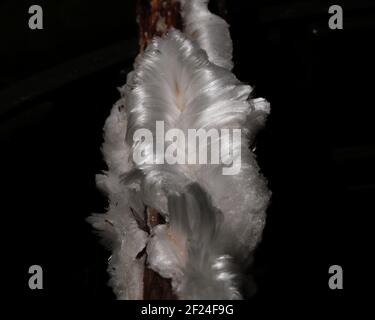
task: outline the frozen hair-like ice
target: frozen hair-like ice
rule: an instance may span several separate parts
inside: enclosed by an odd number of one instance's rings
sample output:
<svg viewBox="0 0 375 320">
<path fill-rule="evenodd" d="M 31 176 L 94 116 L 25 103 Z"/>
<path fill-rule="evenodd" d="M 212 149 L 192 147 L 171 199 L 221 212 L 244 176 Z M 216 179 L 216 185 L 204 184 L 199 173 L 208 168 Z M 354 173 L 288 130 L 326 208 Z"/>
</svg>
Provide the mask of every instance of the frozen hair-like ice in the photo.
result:
<svg viewBox="0 0 375 320">
<path fill-rule="evenodd" d="M 137 58 L 134 69 L 128 76 L 127 82 L 121 89 L 122 98 L 113 108 L 104 128 L 105 136 L 103 152 L 109 170 L 97 176 L 97 184 L 109 196 L 109 211 L 105 214 L 97 214 L 89 219 L 101 233 L 113 252 L 110 264 L 111 284 L 119 299 L 142 299 L 145 259 L 141 252 L 147 251 L 147 266 L 171 281 L 174 293 L 181 299 L 240 299 L 241 272 L 247 267 L 248 259 L 260 239 L 265 222 L 265 213 L 270 194 L 250 146 L 269 112 L 269 103 L 263 99 L 250 99 L 252 88 L 240 82 L 231 72 L 232 65 L 231 56 L 232 46 L 226 22 L 208 11 L 206 0 L 183 1 L 184 32 L 171 29 L 165 36 L 154 38 L 142 55 Z M 140 146 L 132 140 L 138 129 L 149 129 L 155 138 L 156 121 L 164 121 L 166 130 L 176 128 L 185 133 L 190 129 L 241 129 L 241 143 L 232 142 L 225 134 L 217 137 L 223 145 L 231 145 L 233 152 L 227 155 L 227 161 L 241 164 L 236 175 L 223 175 L 224 164 L 141 164 L 133 161 L 133 155 Z M 140 226 L 147 225 L 144 213 L 146 207 L 156 209 L 168 223 L 152 227 L 149 234 Z M 143 149 L 145 157 L 153 157 L 153 146 Z M 207 150 L 216 141 L 211 140 L 206 145 Z M 177 146 L 187 153 L 185 146 Z"/>
<path fill-rule="evenodd" d="M 200 47 L 205 50 L 210 61 L 215 64 L 230 70 L 233 68 L 232 55 L 232 43 L 227 22 L 220 17 L 211 13 L 208 9 L 208 0 L 195 0 L 191 1 L 187 0 L 180 0 L 182 7 L 182 12 L 184 27 L 184 32 L 191 40 L 196 40 Z"/>
</svg>

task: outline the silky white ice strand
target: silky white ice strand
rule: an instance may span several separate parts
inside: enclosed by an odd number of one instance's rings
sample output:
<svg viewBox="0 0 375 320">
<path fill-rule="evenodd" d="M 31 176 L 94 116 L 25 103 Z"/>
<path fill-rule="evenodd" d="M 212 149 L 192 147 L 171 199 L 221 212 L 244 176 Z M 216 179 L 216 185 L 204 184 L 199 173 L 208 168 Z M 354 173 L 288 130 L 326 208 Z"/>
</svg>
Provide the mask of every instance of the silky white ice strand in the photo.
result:
<svg viewBox="0 0 375 320">
<path fill-rule="evenodd" d="M 183 32 L 171 29 L 165 36 L 154 38 L 142 55 L 137 58 L 134 69 L 128 76 L 127 82 L 121 89 L 122 98 L 113 108 L 104 128 L 104 141 L 102 149 L 109 170 L 97 176 L 97 185 L 108 195 L 109 207 L 107 214 L 95 214 L 89 219 L 113 252 L 109 267 L 111 277 L 111 285 L 119 299 L 141 299 L 143 294 L 143 276 L 145 257 L 141 252 L 146 249 L 148 266 L 165 278 L 171 279 L 174 293 L 181 299 L 240 299 L 241 275 L 247 264 L 250 256 L 260 239 L 265 222 L 265 212 L 271 195 L 260 172 L 254 154 L 249 148 L 270 110 L 268 102 L 262 98 L 251 99 L 252 88 L 240 82 L 232 73 L 232 45 L 226 21 L 208 12 L 206 0 L 182 1 Z M 164 121 L 166 130 L 176 128 L 186 133 L 188 129 L 241 129 L 241 143 L 233 146 L 233 153 L 226 159 L 241 164 L 239 172 L 234 175 L 222 175 L 224 164 L 140 164 L 133 161 L 133 155 L 140 146 L 133 141 L 134 134 L 140 129 L 149 129 L 155 136 L 156 121 Z M 144 212 L 146 207 L 154 208 L 163 215 L 167 223 L 154 227 L 149 235 L 140 227 L 147 224 Z M 153 147 L 144 149 L 145 157 L 153 158 Z M 219 136 L 220 143 L 231 143 L 225 137 Z"/>
</svg>

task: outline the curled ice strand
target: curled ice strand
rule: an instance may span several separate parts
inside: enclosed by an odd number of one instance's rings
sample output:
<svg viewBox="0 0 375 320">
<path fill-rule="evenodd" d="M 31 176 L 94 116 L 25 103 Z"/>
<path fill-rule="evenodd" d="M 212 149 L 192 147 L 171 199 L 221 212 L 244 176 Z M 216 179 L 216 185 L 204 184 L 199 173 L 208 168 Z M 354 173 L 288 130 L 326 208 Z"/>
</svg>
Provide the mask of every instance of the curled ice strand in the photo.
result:
<svg viewBox="0 0 375 320">
<path fill-rule="evenodd" d="M 180 192 L 171 192 L 168 199 L 168 210 L 170 214 L 169 225 L 160 225 L 155 228 L 147 247 L 149 267 L 163 276 L 172 280 L 172 287 L 180 299 L 240 299 L 239 284 L 240 277 L 239 268 L 230 254 L 233 241 L 231 234 L 227 233 L 222 222 L 222 213 L 213 207 L 209 195 L 196 183 L 191 183 Z"/>
<path fill-rule="evenodd" d="M 108 270 L 111 276 L 110 284 L 119 299 L 141 299 L 143 295 L 143 276 L 145 268 L 151 268 L 161 276 L 171 280 L 172 288 L 179 299 L 241 299 L 242 272 L 248 266 L 253 250 L 260 241 L 265 222 L 265 213 L 271 194 L 257 164 L 255 156 L 249 147 L 254 141 L 257 132 L 263 126 L 270 109 L 269 103 L 264 99 L 251 97 L 252 87 L 239 81 L 232 72 L 232 45 L 227 22 L 209 12 L 206 0 L 181 0 L 184 28 L 183 32 L 172 29 L 163 37 L 155 37 L 137 58 L 132 72 L 128 74 L 126 85 L 121 88 L 122 97 L 114 106 L 104 126 L 104 140 L 102 151 L 108 169 L 96 177 L 98 187 L 105 192 L 109 201 L 107 213 L 94 215 L 88 219 L 101 235 L 106 245 L 112 252 Z M 224 150 L 232 150 L 222 157 L 222 162 L 213 164 L 199 163 L 194 164 L 184 163 L 170 164 L 162 162 L 164 155 L 154 155 L 158 145 L 155 140 L 158 127 L 162 122 L 164 131 L 177 130 L 187 137 L 189 130 L 216 130 L 221 133 L 198 150 L 207 153 L 214 143 L 218 143 Z M 167 223 L 151 227 L 144 213 L 147 207 L 156 210 Z M 135 137 L 146 130 L 152 138 L 141 144 Z M 187 156 L 186 145 L 180 141 L 175 148 Z M 235 141 L 230 138 L 230 131 L 237 130 L 239 139 Z M 223 174 L 231 165 L 236 165 L 234 174 Z M 143 162 L 135 161 L 137 154 L 143 154 Z"/>
<path fill-rule="evenodd" d="M 220 142 L 228 149 L 235 147 L 234 151 L 226 161 L 239 164 L 236 174 L 223 176 L 224 164 L 196 165 L 174 165 L 172 170 L 179 172 L 182 179 L 174 178 L 171 184 L 168 165 L 137 165 L 138 169 L 147 173 L 144 180 L 145 190 L 159 190 L 159 197 L 156 191 L 152 193 L 155 199 L 164 199 L 162 203 L 143 193 L 150 206 L 154 200 L 157 209 L 167 210 L 166 195 L 162 196 L 162 187 L 168 184 L 168 188 L 175 189 L 180 182 L 184 187 L 186 178 L 199 183 L 212 197 L 213 204 L 225 214 L 225 223 L 237 236 L 237 244 L 245 249 L 255 247 L 264 224 L 264 216 L 270 194 L 266 187 L 266 183 L 261 175 L 253 153 L 249 150 L 250 138 L 257 130 L 268 110 L 267 104 L 264 99 L 249 100 L 252 87 L 243 84 L 228 70 L 211 63 L 195 43 L 177 30 L 172 30 L 162 38 L 155 38 L 147 48 L 142 57 L 138 59 L 132 76 L 128 78 L 129 91 L 127 100 L 128 128 L 126 141 L 131 147 L 130 153 L 135 151 L 134 135 L 137 130 L 149 129 L 153 137 L 157 136 L 156 129 L 158 121 L 163 121 L 166 129 L 177 128 L 187 135 L 188 129 L 215 129 L 220 130 L 239 129 L 243 131 L 241 142 L 233 145 L 225 134 L 220 136 Z M 155 140 L 150 145 L 143 146 L 146 158 L 154 158 Z M 158 172 L 160 184 L 146 182 Z M 208 151 L 203 148 L 202 152 Z"/>
<path fill-rule="evenodd" d="M 210 61 L 219 66 L 230 70 L 233 68 L 232 55 L 232 42 L 229 31 L 229 26 L 225 20 L 218 16 L 211 13 L 208 9 L 208 0 L 180 0 L 182 7 L 182 13 L 184 28 L 184 33 L 191 39 L 196 41 L 199 45 L 207 54 Z"/>
</svg>

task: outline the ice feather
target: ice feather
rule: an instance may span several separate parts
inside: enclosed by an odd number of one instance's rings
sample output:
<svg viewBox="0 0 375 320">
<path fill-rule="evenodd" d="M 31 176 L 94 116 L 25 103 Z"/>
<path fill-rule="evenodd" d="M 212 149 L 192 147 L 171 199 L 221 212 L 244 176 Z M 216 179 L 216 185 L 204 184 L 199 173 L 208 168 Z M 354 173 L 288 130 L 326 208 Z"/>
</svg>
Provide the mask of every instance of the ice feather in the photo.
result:
<svg viewBox="0 0 375 320">
<path fill-rule="evenodd" d="M 217 65 L 231 70 L 233 68 L 232 55 L 232 42 L 229 31 L 229 26 L 226 21 L 218 16 L 211 13 L 208 9 L 208 0 L 180 0 L 182 7 L 182 13 L 184 25 L 184 32 L 191 40 L 196 40 L 200 47 L 206 51 L 210 61 Z"/>
<path fill-rule="evenodd" d="M 269 111 L 269 104 L 263 99 L 250 99 L 252 88 L 240 82 L 230 71 L 232 67 L 232 46 L 226 22 L 208 11 L 207 1 L 201 0 L 183 1 L 184 33 L 174 30 L 160 38 L 155 38 L 138 58 L 125 86 L 121 88 L 122 98 L 113 108 L 105 126 L 105 139 L 102 150 L 109 170 L 97 176 L 97 185 L 107 193 L 110 203 L 108 213 L 90 217 L 91 223 L 100 231 L 111 247 L 113 254 L 110 264 L 111 284 L 119 299 L 137 299 L 142 297 L 144 258 L 138 254 L 146 247 L 149 266 L 162 276 L 171 279 L 174 292 L 182 299 L 241 299 L 240 288 L 241 272 L 246 266 L 249 256 L 260 239 L 265 220 L 265 213 L 270 194 L 249 145 L 253 142 L 257 130 L 262 126 Z M 217 138 L 219 142 L 232 148 L 233 152 L 227 155 L 225 161 L 241 163 L 238 175 L 222 175 L 225 164 L 175 164 L 135 163 L 133 156 L 141 146 L 132 139 L 138 129 L 148 129 L 156 136 L 156 121 L 164 121 L 165 130 L 177 128 L 187 135 L 188 129 L 241 129 L 241 143 L 236 143 L 224 134 Z M 167 224 L 154 227 L 150 236 L 138 226 L 145 206 L 156 209 L 165 217 Z M 144 150 L 145 158 L 154 159 L 154 142 Z M 215 141 L 211 140 L 200 150 L 207 153 Z M 187 154 L 186 146 L 180 145 L 181 150 Z"/>
</svg>

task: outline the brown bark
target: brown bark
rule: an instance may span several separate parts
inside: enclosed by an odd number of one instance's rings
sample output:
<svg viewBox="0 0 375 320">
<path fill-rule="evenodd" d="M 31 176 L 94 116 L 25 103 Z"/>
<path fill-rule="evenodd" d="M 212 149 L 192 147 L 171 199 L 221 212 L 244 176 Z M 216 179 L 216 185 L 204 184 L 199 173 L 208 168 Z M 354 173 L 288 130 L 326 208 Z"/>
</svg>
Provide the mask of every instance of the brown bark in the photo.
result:
<svg viewBox="0 0 375 320">
<path fill-rule="evenodd" d="M 161 36 L 167 32 L 171 28 L 182 29 L 182 23 L 180 9 L 180 4 L 178 0 L 138 0 L 137 7 L 137 22 L 139 26 L 139 40 L 140 52 L 142 52 L 154 36 Z"/>
<path fill-rule="evenodd" d="M 143 282 L 143 299 L 148 300 L 176 300 L 177 296 L 173 292 L 171 284 L 171 280 L 162 277 L 156 272 L 147 266 L 147 254 L 145 249 L 140 255 L 146 255 Z M 164 224 L 165 222 L 164 218 L 156 210 L 151 208 L 146 208 L 146 214 L 147 226 L 145 226 L 145 232 L 151 233 L 154 227 L 160 224 Z"/>
</svg>

